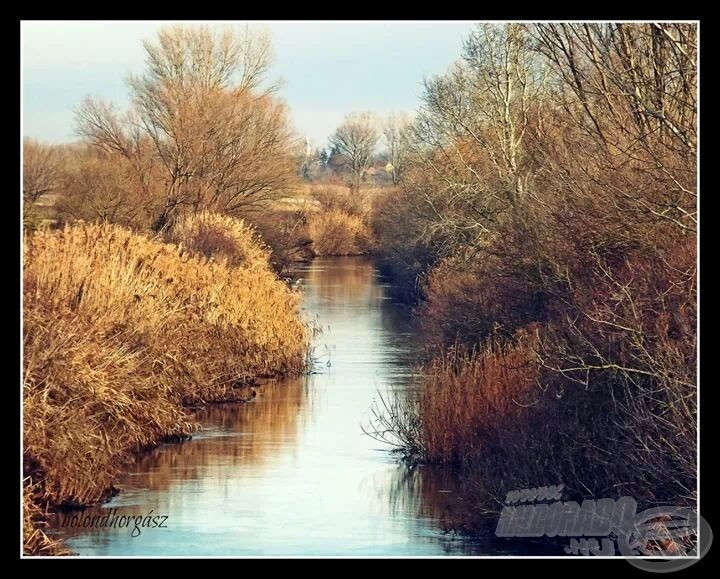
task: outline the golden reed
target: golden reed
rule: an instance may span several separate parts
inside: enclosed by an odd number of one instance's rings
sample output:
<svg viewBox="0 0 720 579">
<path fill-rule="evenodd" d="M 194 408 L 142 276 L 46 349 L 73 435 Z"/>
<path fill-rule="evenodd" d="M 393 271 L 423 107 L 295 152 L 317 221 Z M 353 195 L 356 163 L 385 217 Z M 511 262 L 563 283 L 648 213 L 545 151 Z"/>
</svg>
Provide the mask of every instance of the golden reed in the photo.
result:
<svg viewBox="0 0 720 579">
<path fill-rule="evenodd" d="M 104 498 L 123 466 L 137 451 L 169 437 L 189 435 L 196 427 L 183 409 L 183 405 L 247 398 L 250 384 L 257 378 L 302 372 L 307 360 L 308 331 L 299 314 L 299 296 L 272 273 L 267 262 L 267 251 L 260 247 L 251 229 L 239 222 L 206 214 L 181 221 L 171 238 L 182 245 L 164 243 L 109 224 L 77 224 L 60 231 L 27 234 L 24 241 L 24 468 L 32 500 L 25 499 L 27 525 L 36 513 L 28 511 L 29 505 L 83 504 Z M 43 543 L 32 528 L 26 530 L 26 552 L 42 552 Z M 223 250 L 211 251 L 213 243 Z"/>
</svg>

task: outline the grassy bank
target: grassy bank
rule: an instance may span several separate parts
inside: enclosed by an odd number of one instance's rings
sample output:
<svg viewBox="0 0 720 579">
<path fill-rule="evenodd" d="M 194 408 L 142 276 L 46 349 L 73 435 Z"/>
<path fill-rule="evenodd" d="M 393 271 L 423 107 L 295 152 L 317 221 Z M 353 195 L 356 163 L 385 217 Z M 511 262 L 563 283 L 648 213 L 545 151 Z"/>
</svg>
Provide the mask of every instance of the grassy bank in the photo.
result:
<svg viewBox="0 0 720 579">
<path fill-rule="evenodd" d="M 169 437 L 184 437 L 196 428 L 182 406 L 204 402 L 246 399 L 254 379 L 300 372 L 306 363 L 308 336 L 298 312 L 298 296 L 277 278 L 267 263 L 267 251 L 259 245 L 251 229 L 240 222 L 208 214 L 179 221 L 168 237 L 174 244 L 138 235 L 118 226 L 77 224 L 55 232 L 37 232 L 24 238 L 24 466 L 27 483 L 33 485 L 32 502 L 41 506 L 86 504 L 106 497 L 120 471 L 136 452 Z M 37 552 L 32 541 L 25 549 Z"/>
</svg>

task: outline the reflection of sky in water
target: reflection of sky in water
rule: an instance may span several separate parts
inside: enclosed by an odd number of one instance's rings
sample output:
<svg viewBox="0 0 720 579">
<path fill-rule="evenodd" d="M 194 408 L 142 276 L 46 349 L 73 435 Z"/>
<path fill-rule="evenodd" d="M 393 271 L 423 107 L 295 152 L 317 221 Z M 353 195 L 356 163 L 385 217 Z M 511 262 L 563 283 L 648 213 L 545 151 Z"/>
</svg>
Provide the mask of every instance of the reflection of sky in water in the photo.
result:
<svg viewBox="0 0 720 579">
<path fill-rule="evenodd" d="M 438 520 L 456 482 L 451 478 L 401 468 L 381 444 L 362 434 L 361 426 L 368 423 L 369 409 L 377 392 L 402 385 L 408 376 L 414 347 L 409 323 L 402 310 L 388 301 L 371 263 L 357 257 L 315 261 L 301 271 L 305 311 L 323 328 L 315 343 L 319 374 L 266 386 L 252 404 L 210 407 L 200 412 L 205 431 L 187 443 L 161 446 L 142 460 L 120 485 L 126 490 L 94 513 L 117 507 L 118 514 L 147 515 L 151 509 L 155 514 L 168 515 L 167 529 L 142 529 L 140 537 L 130 537 L 131 529 L 61 530 L 69 536 L 68 546 L 82 555 L 426 555 L 494 553 L 496 548 L 443 536 Z"/>
</svg>

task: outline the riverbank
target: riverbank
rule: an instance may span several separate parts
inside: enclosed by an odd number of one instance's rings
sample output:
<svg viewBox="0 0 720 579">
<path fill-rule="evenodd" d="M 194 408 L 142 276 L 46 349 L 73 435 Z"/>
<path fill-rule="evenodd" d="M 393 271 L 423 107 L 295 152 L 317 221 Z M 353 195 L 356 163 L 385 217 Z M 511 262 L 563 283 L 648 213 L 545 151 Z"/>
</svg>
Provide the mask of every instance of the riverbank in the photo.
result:
<svg viewBox="0 0 720 579">
<path fill-rule="evenodd" d="M 373 224 L 382 263 L 416 306 L 434 360 L 422 367 L 423 381 L 415 401 L 400 400 L 377 426 L 381 434 L 395 433 L 410 460 L 454 465 L 478 486 L 475 503 L 499 511 L 509 491 L 564 484 L 563 497 L 570 500 L 633 497 L 644 507 L 673 505 L 697 508 L 698 348 L 697 30 L 694 24 L 484 24 L 467 36 L 457 64 L 425 83 L 397 193 L 376 208 Z M 452 526 L 476 533 L 483 520 Z"/>
<path fill-rule="evenodd" d="M 91 504 L 112 495 L 114 481 L 139 452 L 171 437 L 182 438 L 191 435 L 197 427 L 184 408 L 219 401 L 247 399 L 257 378 L 297 374 L 306 367 L 309 335 L 298 310 L 299 296 L 270 271 L 268 254 L 245 223 L 203 213 L 178 225 L 169 243 L 137 234 L 118 226 L 77 224 L 55 232 L 40 231 L 26 236 L 24 246 L 24 475 L 26 494 L 26 553 L 55 552 L 36 530 L 41 522 L 37 509 Z"/>
<path fill-rule="evenodd" d="M 449 469 L 423 468 L 408 469 L 396 462 L 380 444 L 361 433 L 375 399 L 389 390 L 409 393 L 415 388 L 414 363 L 422 354 L 422 338 L 407 310 L 388 298 L 392 288 L 378 272 L 372 259 L 361 257 L 318 258 L 292 270 L 301 291 L 301 311 L 323 331 L 313 335 L 315 370 L 298 377 L 282 378 L 261 387 L 251 403 L 207 405 L 194 414 L 203 427 L 190 441 L 160 445 L 135 462 L 117 484 L 123 491 L 101 507 L 89 509 L 82 515 L 128 517 L 167 516 L 166 529 L 142 527 L 133 535 L 133 526 L 92 528 L 63 526 L 64 515 L 52 521 L 51 536 L 62 537 L 66 545 L 81 556 L 357 556 L 427 556 L 529 553 L 525 544 L 508 540 L 499 541 L 491 534 L 480 539 L 455 536 L 441 532 L 443 523 L 452 512 L 467 510 L 462 481 Z"/>
<path fill-rule="evenodd" d="M 370 227 L 374 205 L 380 199 L 392 194 L 393 188 L 365 188 L 355 192 L 347 187 L 319 182 L 307 184 L 296 191 L 295 196 L 273 204 L 265 211 L 248 213 L 247 219 L 255 227 L 270 250 L 270 262 L 277 273 L 283 276 L 297 263 L 307 263 L 315 257 L 350 256 L 369 255 L 375 252 L 374 236 Z"/>
</svg>

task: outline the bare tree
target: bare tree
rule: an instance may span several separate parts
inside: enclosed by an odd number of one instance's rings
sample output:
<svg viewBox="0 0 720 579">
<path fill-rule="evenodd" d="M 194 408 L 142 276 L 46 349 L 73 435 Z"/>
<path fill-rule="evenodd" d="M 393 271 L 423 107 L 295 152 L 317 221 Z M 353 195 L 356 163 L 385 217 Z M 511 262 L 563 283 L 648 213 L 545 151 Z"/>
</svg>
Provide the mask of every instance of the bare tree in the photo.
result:
<svg viewBox="0 0 720 579">
<path fill-rule="evenodd" d="M 26 137 L 23 142 L 23 199 L 25 204 L 32 205 L 45 195 L 56 192 L 61 184 L 61 158 L 59 149 Z"/>
<path fill-rule="evenodd" d="M 611 191 L 623 209 L 618 215 L 631 211 L 647 222 L 659 220 L 682 232 L 695 232 L 697 219 L 696 164 L 697 142 L 697 46 L 695 25 L 683 23 L 611 24 L 590 23 L 586 24 L 540 24 L 535 27 L 538 51 L 545 55 L 556 78 L 555 100 L 562 108 L 564 125 L 576 135 L 575 148 L 587 151 L 592 163 L 566 167 L 578 181 L 603 179 L 603 187 Z M 546 134 L 537 139 L 548 142 Z M 545 166 L 551 156 L 542 159 Z"/>
<path fill-rule="evenodd" d="M 88 99 L 77 112 L 77 129 L 90 143 L 126 159 L 135 167 L 141 186 L 150 191 L 149 175 L 159 174 L 164 184 L 161 205 L 152 227 L 157 230 L 162 228 L 178 208 L 185 207 L 195 211 L 205 208 L 232 213 L 269 199 L 283 190 L 294 176 L 291 155 L 292 137 L 285 108 L 272 94 L 273 87 L 263 87 L 262 83 L 271 61 L 269 37 L 246 28 L 240 35 L 233 29 L 190 26 L 175 26 L 159 32 L 156 43 L 145 42 L 146 68 L 144 75 L 131 77 L 129 81 L 133 104 L 127 116 L 120 116 L 110 106 Z"/>
<path fill-rule="evenodd" d="M 425 206 L 423 210 L 428 221 L 423 240 L 435 247 L 463 244 L 482 248 L 503 220 L 517 210 L 518 205 L 532 187 L 537 165 L 527 149 L 528 128 L 541 118 L 546 81 L 542 60 L 532 48 L 526 25 L 517 24 L 482 24 L 477 27 L 464 44 L 463 58 L 445 74 L 426 79 L 422 105 L 413 128 L 412 168 L 406 171 L 405 180 Z"/>
<path fill-rule="evenodd" d="M 374 151 L 379 139 L 376 121 L 372 113 L 366 112 L 364 113 L 353 113 L 347 116 L 343 122 L 336 130 L 330 139 L 331 146 L 335 148 L 339 153 L 346 156 L 353 177 L 352 188 L 357 191 L 367 171 L 371 164 Z"/>
<path fill-rule="evenodd" d="M 463 61 L 446 75 L 426 82 L 425 133 L 431 143 L 450 146 L 454 154 L 472 175 L 472 164 L 464 162 L 460 144 L 467 143 L 483 152 L 495 174 L 497 192 L 505 196 L 510 204 L 527 189 L 532 170 L 524 153 L 523 144 L 527 129 L 539 107 L 544 88 L 544 71 L 530 45 L 526 26 L 521 24 L 486 24 L 478 25 L 464 44 Z"/>
<path fill-rule="evenodd" d="M 391 172 L 393 184 L 398 185 L 408 157 L 408 150 L 410 145 L 412 120 L 408 114 L 402 114 L 398 115 L 392 114 L 386 120 L 384 126 L 383 133 L 385 137 L 389 162 L 392 167 Z"/>
<path fill-rule="evenodd" d="M 68 153 L 66 159 L 66 176 L 62 192 L 57 201 L 56 207 L 60 215 L 71 220 L 105 221 L 142 229 L 147 228 L 157 209 L 153 204 L 157 202 L 157 195 L 147 195 L 139 184 L 136 173 L 132 165 L 127 159 L 110 154 L 100 149 L 86 146 L 78 146 Z"/>
<path fill-rule="evenodd" d="M 481 24 L 470 36 L 464 46 L 464 58 L 469 70 L 469 80 L 474 105 L 486 122 L 486 134 L 470 134 L 481 147 L 492 151 L 491 159 L 511 201 L 527 189 L 532 170 L 524 157 L 523 141 L 534 114 L 538 109 L 545 86 L 545 76 L 543 68 L 531 48 L 526 26 L 521 24 Z"/>
</svg>

